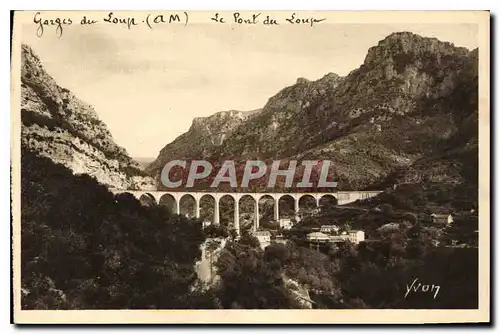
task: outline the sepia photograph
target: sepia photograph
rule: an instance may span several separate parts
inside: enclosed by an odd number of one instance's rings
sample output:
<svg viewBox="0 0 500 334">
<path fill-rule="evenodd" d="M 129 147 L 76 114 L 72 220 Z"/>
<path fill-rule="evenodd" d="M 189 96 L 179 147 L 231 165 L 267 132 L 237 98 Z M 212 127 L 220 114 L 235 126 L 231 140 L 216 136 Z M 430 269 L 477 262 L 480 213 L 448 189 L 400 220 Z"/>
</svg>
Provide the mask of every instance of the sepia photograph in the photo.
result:
<svg viewBox="0 0 500 334">
<path fill-rule="evenodd" d="M 488 11 L 436 12 L 234 11 L 15 11 L 12 41 L 12 136 L 11 140 L 14 322 L 21 323 L 419 323 L 490 322 L 490 16 Z"/>
</svg>

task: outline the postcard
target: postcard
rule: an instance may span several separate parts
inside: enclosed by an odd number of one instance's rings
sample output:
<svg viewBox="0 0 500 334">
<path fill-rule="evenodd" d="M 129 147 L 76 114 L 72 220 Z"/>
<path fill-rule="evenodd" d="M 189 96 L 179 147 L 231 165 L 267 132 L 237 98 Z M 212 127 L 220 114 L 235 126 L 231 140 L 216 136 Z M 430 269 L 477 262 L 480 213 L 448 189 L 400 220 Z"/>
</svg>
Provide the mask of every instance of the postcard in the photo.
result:
<svg viewBox="0 0 500 334">
<path fill-rule="evenodd" d="M 15 11 L 12 40 L 12 233 L 14 322 L 18 324 L 119 323 L 164 324 L 397 324 L 490 322 L 490 13 L 486 11 L 164 11 Z"/>
</svg>

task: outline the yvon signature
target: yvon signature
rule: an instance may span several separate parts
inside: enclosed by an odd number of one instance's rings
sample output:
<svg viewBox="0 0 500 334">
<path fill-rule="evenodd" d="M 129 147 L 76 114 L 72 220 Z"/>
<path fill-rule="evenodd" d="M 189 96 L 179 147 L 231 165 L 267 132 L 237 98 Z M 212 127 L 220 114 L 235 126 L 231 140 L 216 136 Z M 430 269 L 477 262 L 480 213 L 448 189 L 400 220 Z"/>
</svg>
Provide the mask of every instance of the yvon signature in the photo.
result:
<svg viewBox="0 0 500 334">
<path fill-rule="evenodd" d="M 410 293 L 417 293 L 419 292 L 424 293 L 428 293 L 433 294 L 433 298 L 436 299 L 437 295 L 438 295 L 440 290 L 440 286 L 432 284 L 432 285 L 427 284 L 423 284 L 420 282 L 418 282 L 418 278 L 415 278 L 411 284 L 410 287 L 407 283 L 406 288 L 405 298 L 407 298 Z"/>
</svg>

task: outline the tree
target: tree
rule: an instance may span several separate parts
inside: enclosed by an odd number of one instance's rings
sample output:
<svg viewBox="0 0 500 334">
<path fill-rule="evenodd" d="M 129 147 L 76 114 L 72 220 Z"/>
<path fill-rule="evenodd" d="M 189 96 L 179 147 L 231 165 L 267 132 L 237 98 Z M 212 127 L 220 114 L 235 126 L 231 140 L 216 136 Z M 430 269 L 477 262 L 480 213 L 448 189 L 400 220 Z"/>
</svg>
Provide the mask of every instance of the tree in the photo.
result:
<svg viewBox="0 0 500 334">
<path fill-rule="evenodd" d="M 264 253 L 259 246 L 254 245 L 243 237 L 240 241 L 227 243 L 220 256 L 216 264 L 220 278 L 218 283 L 217 296 L 220 301 L 223 308 L 249 308 L 254 309 L 299 308 L 300 306 L 287 289 L 282 278 L 282 273 L 280 268 L 276 266 L 271 266 L 264 260 Z"/>
<path fill-rule="evenodd" d="M 242 234 L 240 241 L 241 244 L 249 246 L 252 248 L 258 248 L 260 247 L 260 243 L 258 239 L 247 231 L 244 231 Z"/>
<path fill-rule="evenodd" d="M 385 216 L 389 217 L 392 216 L 394 210 L 391 204 L 385 203 L 380 206 L 382 211 L 383 212 Z"/>
<path fill-rule="evenodd" d="M 277 243 L 271 243 L 265 250 L 264 255 L 264 259 L 267 263 L 276 265 L 280 268 L 289 262 L 290 257 L 290 253 L 288 249 L 285 245 Z"/>
<path fill-rule="evenodd" d="M 418 219 L 417 215 L 411 212 L 405 212 L 402 216 L 402 218 L 408 221 L 412 224 L 414 225 L 415 224 L 418 222 Z"/>
<path fill-rule="evenodd" d="M 234 229 L 230 229 L 229 231 L 229 235 L 230 239 L 234 241 L 238 236 L 238 231 L 237 233 L 236 229 L 232 228 Z"/>
</svg>

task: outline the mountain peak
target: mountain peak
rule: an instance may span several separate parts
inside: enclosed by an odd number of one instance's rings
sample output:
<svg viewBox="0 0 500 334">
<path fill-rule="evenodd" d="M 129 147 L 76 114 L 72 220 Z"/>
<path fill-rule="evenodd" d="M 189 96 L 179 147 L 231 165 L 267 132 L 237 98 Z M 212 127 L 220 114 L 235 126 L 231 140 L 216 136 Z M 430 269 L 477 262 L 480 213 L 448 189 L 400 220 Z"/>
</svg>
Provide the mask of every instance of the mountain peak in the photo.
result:
<svg viewBox="0 0 500 334">
<path fill-rule="evenodd" d="M 223 111 L 219 111 L 213 114 L 206 116 L 202 116 L 193 118 L 192 125 L 193 126 L 197 126 L 203 124 L 208 121 L 208 122 L 226 120 L 235 118 L 240 119 L 244 118 L 244 113 L 240 111 L 234 110 L 225 110 Z"/>
<path fill-rule="evenodd" d="M 466 55 L 469 51 L 469 50 L 463 47 L 456 47 L 453 43 L 441 41 L 434 37 L 424 37 L 414 33 L 405 31 L 400 32 L 396 32 L 389 35 L 374 46 L 369 49 L 364 64 L 366 66 L 372 66 L 376 63 L 392 59 L 400 55 L 407 54 L 414 56 L 421 57 L 430 54 L 442 55 L 444 56 L 452 54 Z"/>
<path fill-rule="evenodd" d="M 392 44 L 399 43 L 405 46 L 409 46 L 414 45 L 419 43 L 424 44 L 438 44 L 445 45 L 453 47 L 455 44 L 445 41 L 441 41 L 434 37 L 425 37 L 411 32 L 405 31 L 396 32 L 389 35 L 382 40 L 378 42 L 378 46 L 388 45 Z"/>
<path fill-rule="evenodd" d="M 335 73 L 331 72 L 329 72 L 329 73 L 325 75 L 320 79 L 317 81 L 322 82 L 335 82 L 342 78 L 341 76 Z"/>
<path fill-rule="evenodd" d="M 311 82 L 311 81 L 305 78 L 301 77 L 299 77 L 298 79 L 297 77 L 296 84 L 306 84 Z"/>
<path fill-rule="evenodd" d="M 392 33 L 384 38 L 381 42 L 386 41 L 395 41 L 407 39 L 425 39 L 426 37 L 407 31 L 399 31 L 401 32 L 396 32 Z M 438 40 L 435 38 L 431 38 L 429 39 L 434 39 Z"/>
</svg>

